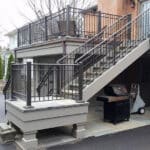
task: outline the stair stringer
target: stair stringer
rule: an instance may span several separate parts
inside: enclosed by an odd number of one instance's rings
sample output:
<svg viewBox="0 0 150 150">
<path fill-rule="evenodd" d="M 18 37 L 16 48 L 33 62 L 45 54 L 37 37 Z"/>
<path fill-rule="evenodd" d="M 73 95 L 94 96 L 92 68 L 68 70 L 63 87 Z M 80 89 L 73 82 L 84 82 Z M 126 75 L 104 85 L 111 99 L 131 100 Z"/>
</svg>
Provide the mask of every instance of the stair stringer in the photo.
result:
<svg viewBox="0 0 150 150">
<path fill-rule="evenodd" d="M 150 39 L 147 39 L 142 42 L 135 48 L 124 57 L 117 62 L 117 63 L 107 70 L 100 76 L 94 80 L 91 84 L 87 85 L 83 90 L 83 101 L 87 101 L 97 93 L 109 83 L 116 77 L 121 73 L 128 67 L 132 64 L 145 53 L 150 49 Z"/>
</svg>

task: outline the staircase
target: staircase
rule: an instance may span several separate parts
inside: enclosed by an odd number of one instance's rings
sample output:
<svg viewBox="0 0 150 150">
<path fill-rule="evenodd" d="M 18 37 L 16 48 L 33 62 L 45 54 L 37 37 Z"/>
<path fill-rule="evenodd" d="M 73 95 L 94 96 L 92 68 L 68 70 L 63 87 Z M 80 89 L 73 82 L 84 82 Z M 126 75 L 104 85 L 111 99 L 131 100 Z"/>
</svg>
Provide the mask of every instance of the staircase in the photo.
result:
<svg viewBox="0 0 150 150">
<path fill-rule="evenodd" d="M 124 16 L 123 16 L 118 19 L 115 23 L 107 25 L 104 26 L 99 33 L 94 36 L 90 39 L 86 41 L 83 45 L 80 46 L 76 49 L 70 53 L 66 55 L 57 61 L 57 64 L 75 64 L 77 59 L 84 55 L 87 52 L 106 39 L 110 36 L 111 36 L 112 33 L 116 32 L 120 29 L 121 29 L 123 25 L 130 21 L 131 21 L 131 15 L 129 14 Z M 49 76 L 50 76 L 50 70 L 53 68 L 50 68 L 45 75 L 44 75 L 37 88 L 38 95 L 40 96 L 41 94 L 42 89 L 44 89 L 46 84 L 47 84 Z M 69 95 L 73 93 L 75 93 L 75 95 L 78 95 L 78 92 L 74 91 L 75 92 L 72 92 L 74 85 L 71 85 L 71 91 L 68 86 L 66 87 L 68 92 L 69 93 L 65 92 L 64 96 Z M 89 57 L 90 60 L 91 58 L 91 56 L 90 55 L 88 58 L 87 56 L 87 62 Z M 88 78 L 84 79 L 88 82 L 89 79 Z M 95 56 L 94 54 L 92 57 L 94 58 Z M 98 61 L 99 59 L 100 58 L 95 59 Z M 63 89 L 63 91 L 66 91 L 64 88 Z M 101 57 L 100 55 L 99 57 Z M 49 92 L 48 93 L 49 95 Z"/>
<path fill-rule="evenodd" d="M 85 53 L 93 48 L 98 44 L 105 40 L 106 39 L 115 32 L 116 32 L 125 24 L 130 21 L 131 21 L 131 15 L 129 14 L 124 16 L 123 16 L 118 19 L 115 23 L 111 24 L 112 23 L 108 24 L 107 24 L 102 28 L 100 32 L 88 40 L 82 45 L 78 47 L 78 48 L 74 50 L 70 53 L 66 55 L 57 61 L 58 64 L 71 64 L 75 63 L 75 60 L 82 56 Z"/>
<path fill-rule="evenodd" d="M 150 28 L 150 22 L 145 23 L 140 20 L 144 20 L 143 21 L 147 18 L 150 18 L 150 9 L 149 9 L 138 16 L 133 20 L 122 27 L 121 29 L 114 33 L 106 39 L 101 42 L 86 52 L 84 50 L 84 54 L 82 56 L 75 60 L 75 63 L 80 64 L 80 67 L 83 73 L 81 79 L 82 77 L 82 83 L 79 84 L 77 80 L 75 79 L 79 77 L 77 74 L 77 77 L 72 80 L 67 86 L 69 90 L 64 92 L 69 95 L 71 91 L 70 89 L 73 89 L 78 96 L 78 88 L 82 89 L 82 100 L 87 101 L 92 97 L 122 72 L 139 58 L 145 53 L 149 50 L 150 46 L 149 40 Z"/>
<path fill-rule="evenodd" d="M 52 100 L 56 100 L 58 96 L 61 99 L 70 99 L 87 101 L 91 98 L 97 93 L 105 86 L 109 83 L 122 72 L 139 58 L 149 50 L 150 46 L 149 40 L 150 30 L 150 8 L 144 12 L 140 14 L 133 20 L 129 22 L 129 15 L 125 16 L 121 18 L 116 22 L 108 27 L 103 28 L 103 30 L 77 49 L 63 57 L 55 64 L 48 64 L 43 65 L 48 68 L 40 81 L 40 82 L 35 84 L 33 89 L 36 89 L 35 96 L 38 92 L 38 97 L 43 96 L 51 96 Z M 47 90 L 44 94 L 40 94 L 43 90 Z M 41 64 L 35 64 L 38 68 Z M 32 67 L 34 68 L 34 63 Z"/>
</svg>

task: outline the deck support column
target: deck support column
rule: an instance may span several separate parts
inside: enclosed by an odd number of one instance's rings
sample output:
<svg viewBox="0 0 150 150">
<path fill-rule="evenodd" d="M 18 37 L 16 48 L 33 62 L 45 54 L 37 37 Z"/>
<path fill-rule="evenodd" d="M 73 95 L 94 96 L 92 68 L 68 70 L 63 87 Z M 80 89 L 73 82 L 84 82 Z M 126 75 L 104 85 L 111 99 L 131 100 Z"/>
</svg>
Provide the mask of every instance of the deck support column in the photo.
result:
<svg viewBox="0 0 150 150">
<path fill-rule="evenodd" d="M 36 150 L 38 147 L 38 141 L 36 137 L 36 135 L 37 131 L 32 131 L 30 132 L 24 132 L 23 139 L 22 137 L 21 147 L 22 145 L 24 149 L 25 148 L 27 150 L 32 150 L 30 149 Z"/>
<path fill-rule="evenodd" d="M 32 87 L 31 81 L 32 83 L 31 78 L 31 62 L 27 62 L 27 74 L 26 72 L 27 81 L 26 92 L 27 90 L 26 97 L 26 104 L 25 108 L 32 108 L 32 107 L 31 104 L 32 106 L 31 102 L 32 104 L 31 99 L 31 85 Z"/>
<path fill-rule="evenodd" d="M 53 95 L 57 97 L 58 93 L 58 91 L 57 93 L 58 89 L 57 85 L 58 85 L 57 81 L 57 77 L 58 73 L 57 75 L 58 71 L 58 70 L 56 66 L 54 66 L 53 73 L 54 73 L 53 77 L 54 81 L 53 88 Z"/>
<path fill-rule="evenodd" d="M 80 123 L 78 124 L 74 124 L 73 127 L 73 136 L 76 138 L 80 139 L 84 138 L 85 134 L 85 124 L 84 123 Z"/>
</svg>

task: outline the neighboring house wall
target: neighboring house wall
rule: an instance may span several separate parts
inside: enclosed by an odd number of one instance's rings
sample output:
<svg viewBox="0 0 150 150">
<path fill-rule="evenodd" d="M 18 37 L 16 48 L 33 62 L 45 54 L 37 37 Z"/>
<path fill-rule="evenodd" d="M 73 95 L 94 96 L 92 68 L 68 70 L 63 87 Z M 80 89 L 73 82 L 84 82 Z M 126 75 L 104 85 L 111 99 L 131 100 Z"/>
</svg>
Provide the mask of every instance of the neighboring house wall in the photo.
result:
<svg viewBox="0 0 150 150">
<path fill-rule="evenodd" d="M 85 10 L 83 13 L 84 19 L 85 35 L 86 36 L 92 36 L 98 33 L 106 27 L 111 25 L 116 22 L 116 21 L 119 17 L 121 15 L 116 15 L 110 12 L 108 13 L 100 9 L 98 11 L 97 6 L 94 6 L 95 10 L 92 9 L 94 8 L 88 9 L 90 10 Z"/>
<path fill-rule="evenodd" d="M 5 35 L 8 37 L 9 41 L 9 47 L 7 47 L 11 50 L 15 49 L 16 47 L 17 49 L 17 31 L 16 30 L 12 30 L 14 31 L 10 32 L 7 34 Z"/>
<path fill-rule="evenodd" d="M 14 34 L 9 36 L 9 46 L 10 50 L 14 50 L 12 49 L 17 48 L 17 33 Z"/>
<path fill-rule="evenodd" d="M 134 1 L 135 1 L 135 5 L 134 7 L 131 1 L 131 0 L 99 0 L 98 5 L 98 9 L 104 12 L 113 14 L 120 15 L 132 14 L 133 19 L 135 17 L 136 17 L 139 11 L 139 10 L 140 2 L 139 4 L 138 0 L 132 0 Z"/>
</svg>

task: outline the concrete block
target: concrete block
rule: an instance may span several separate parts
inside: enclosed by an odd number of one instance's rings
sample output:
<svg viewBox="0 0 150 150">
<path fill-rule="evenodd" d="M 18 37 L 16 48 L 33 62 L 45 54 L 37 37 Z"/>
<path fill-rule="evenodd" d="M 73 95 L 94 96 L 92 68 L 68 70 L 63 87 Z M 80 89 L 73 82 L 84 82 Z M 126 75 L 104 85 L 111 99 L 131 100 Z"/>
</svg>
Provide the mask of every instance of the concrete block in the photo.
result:
<svg viewBox="0 0 150 150">
<path fill-rule="evenodd" d="M 73 136 L 78 139 L 81 139 L 85 137 L 85 133 L 86 129 L 85 128 L 85 124 L 74 124 L 73 127 Z"/>
<path fill-rule="evenodd" d="M 12 127 L 11 126 L 6 124 L 7 123 L 0 123 L 0 143 L 3 144 L 7 143 L 12 142 L 15 140 L 16 132 L 16 130 Z"/>
</svg>

